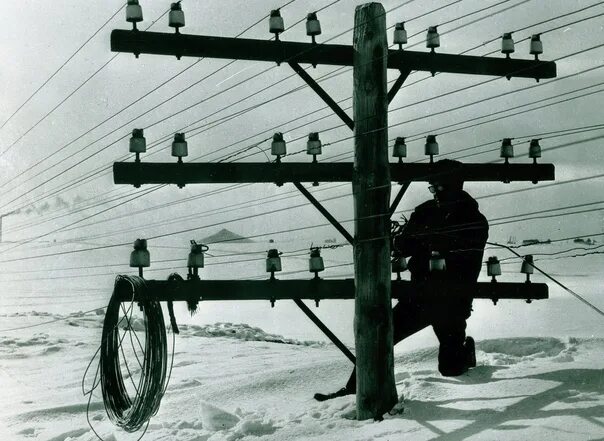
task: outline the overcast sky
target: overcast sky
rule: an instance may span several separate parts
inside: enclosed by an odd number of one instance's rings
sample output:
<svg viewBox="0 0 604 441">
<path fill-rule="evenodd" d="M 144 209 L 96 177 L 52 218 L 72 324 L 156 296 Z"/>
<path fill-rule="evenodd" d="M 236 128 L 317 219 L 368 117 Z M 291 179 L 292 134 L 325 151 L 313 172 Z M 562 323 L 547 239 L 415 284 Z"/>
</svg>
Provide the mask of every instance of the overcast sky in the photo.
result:
<svg viewBox="0 0 604 441">
<path fill-rule="evenodd" d="M 135 239 L 206 225 L 211 227 L 154 240 L 154 246 L 176 247 L 184 259 L 189 238 L 202 238 L 224 227 L 245 235 L 258 235 L 325 222 L 310 205 L 238 222 L 232 220 L 305 202 L 290 186 L 252 185 L 138 214 L 139 210 L 215 191 L 226 186 L 171 186 L 143 195 L 131 187 L 115 187 L 109 169 L 93 179 L 70 187 L 49 198 L 41 198 L 128 155 L 128 135 L 134 127 L 144 127 L 149 149 L 143 160 L 172 161 L 168 140 L 153 148 L 152 143 L 190 125 L 197 127 L 210 123 L 198 135 L 188 134 L 190 159 L 203 155 L 208 162 L 268 138 L 278 125 L 290 141 L 317 130 L 327 145 L 320 160 L 350 158 L 353 148 L 349 130 L 338 119 L 308 87 L 262 105 L 270 99 L 305 85 L 286 65 L 239 61 L 208 77 L 230 61 L 152 56 L 111 53 L 109 43 L 111 28 L 129 29 L 123 9 L 89 43 L 0 130 L 1 173 L 0 215 L 20 208 L 22 212 L 4 218 L 4 241 L 36 239 L 26 245 L 2 244 L 1 260 L 108 244 L 130 243 Z M 441 52 L 458 53 L 480 46 L 469 53 L 481 56 L 499 49 L 501 33 L 531 26 L 513 35 L 517 42 L 515 58 L 530 59 L 528 41 L 519 41 L 537 32 L 543 32 L 544 60 L 558 60 L 558 77 L 573 76 L 558 81 L 546 80 L 538 84 L 528 79 L 494 79 L 490 77 L 443 74 L 414 84 L 430 75 L 414 72 L 391 104 L 389 138 L 409 136 L 409 160 L 423 160 L 423 135 L 437 132 L 442 156 L 457 158 L 459 149 L 493 143 L 464 153 L 485 152 L 462 160 L 476 162 L 498 161 L 498 139 L 515 136 L 517 155 L 528 152 L 528 136 L 604 123 L 602 110 L 603 72 L 604 48 L 591 49 L 604 43 L 603 16 L 568 24 L 604 12 L 604 4 L 540 25 L 534 24 L 599 3 L 592 1 L 535 0 L 485 1 L 415 1 L 398 8 L 403 1 L 384 1 L 388 26 L 406 20 L 412 49 L 423 52 L 426 27 L 451 21 L 441 27 Z M 119 0 L 65 1 L 22 0 L 3 4 L 0 86 L 0 124 L 5 122 L 26 99 L 106 21 L 123 5 Z M 469 183 L 466 189 L 479 200 L 482 212 L 490 219 L 602 200 L 602 177 L 569 184 L 540 189 L 529 183 Z M 182 1 L 188 24 L 182 32 L 233 37 L 286 1 L 245 0 L 205 1 Z M 602 143 L 603 129 L 543 139 L 543 162 L 555 163 L 557 182 L 604 174 Z M 554 238 L 603 232 L 602 210 L 587 213 L 491 226 L 491 240 Z M 349 30 L 331 41 L 350 45 L 355 7 L 362 1 L 342 0 L 318 13 L 324 33 L 317 39 L 320 43 Z M 115 249 L 7 263 L 6 268 L 78 266 L 88 262 L 126 261 L 130 246 Z M 307 41 L 303 21 L 289 30 L 309 12 L 331 4 L 333 0 L 295 1 L 281 11 L 288 29 L 282 40 Z M 326 204 L 340 220 L 352 218 L 351 186 L 345 184 L 323 185 L 316 189 L 318 199 L 331 198 Z M 325 227 L 259 238 L 263 245 L 272 236 L 278 241 L 321 242 L 328 237 L 342 241 L 335 230 Z M 348 70 L 321 83 L 344 108 L 351 106 L 352 73 Z M 139 27 L 146 28 L 169 8 L 169 1 L 141 0 L 145 20 Z M 430 196 L 424 183 L 414 183 L 399 208 L 407 211 Z M 444 127 L 484 116 L 490 122 L 450 133 Z M 267 17 L 243 36 L 270 39 Z M 218 125 L 212 122 L 255 104 L 255 109 Z M 201 215 L 243 201 L 250 205 L 205 217 Z M 309 71 L 317 79 L 337 68 L 320 66 Z M 266 161 L 266 157 L 255 147 L 245 160 Z M 166 15 L 150 29 L 169 32 Z M 305 139 L 288 143 L 289 152 L 303 149 Z M 530 187 L 535 190 L 497 197 L 493 194 Z M 39 123 L 40 119 L 81 85 L 80 89 Z M 472 85 L 476 86 L 435 100 L 430 98 Z M 190 89 L 152 111 L 147 111 L 186 88 Z M 96 128 L 91 129 L 140 98 L 138 102 Z M 151 94 L 147 94 L 191 65 L 189 69 Z M 484 101 L 452 112 L 446 109 L 479 101 Z M 275 195 L 291 198 L 276 201 L 258 199 Z M 455 19 L 489 6 L 493 7 L 460 20 Z M 604 205 L 595 204 L 570 210 L 593 209 Z M 447 7 L 417 19 L 413 18 L 452 3 Z M 287 160 L 310 161 L 305 154 Z M 505 110 L 540 100 L 544 101 L 509 111 Z M 107 62 L 95 77 L 80 85 Z M 507 115 L 527 109 L 537 109 L 512 116 Z M 483 100 L 509 91 L 499 99 Z M 200 102 L 173 117 L 169 115 Z M 284 123 L 310 113 L 294 123 Z M 258 147 L 270 148 L 267 140 Z M 550 147 L 569 145 L 549 152 Z M 514 160 L 527 163 L 526 156 Z"/>
</svg>

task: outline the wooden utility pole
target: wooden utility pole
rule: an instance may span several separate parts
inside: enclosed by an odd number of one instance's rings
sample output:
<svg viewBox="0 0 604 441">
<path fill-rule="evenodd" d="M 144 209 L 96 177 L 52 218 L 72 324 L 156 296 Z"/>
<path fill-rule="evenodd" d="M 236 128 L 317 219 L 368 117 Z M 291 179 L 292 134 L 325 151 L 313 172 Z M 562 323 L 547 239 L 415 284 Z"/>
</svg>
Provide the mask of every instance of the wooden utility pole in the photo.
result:
<svg viewBox="0 0 604 441">
<path fill-rule="evenodd" d="M 355 125 L 355 153 L 353 177 L 354 210 L 355 216 L 355 237 L 354 250 L 356 287 L 354 329 L 355 336 L 357 389 L 356 398 L 358 419 L 380 418 L 397 403 L 397 393 L 394 379 L 391 292 L 390 241 L 390 225 L 389 208 L 391 185 L 387 143 L 388 139 L 387 120 L 388 99 L 387 92 L 387 69 L 388 49 L 386 31 L 385 9 L 378 2 L 357 6 L 355 13 L 354 42 L 354 74 L 353 110 Z"/>
</svg>

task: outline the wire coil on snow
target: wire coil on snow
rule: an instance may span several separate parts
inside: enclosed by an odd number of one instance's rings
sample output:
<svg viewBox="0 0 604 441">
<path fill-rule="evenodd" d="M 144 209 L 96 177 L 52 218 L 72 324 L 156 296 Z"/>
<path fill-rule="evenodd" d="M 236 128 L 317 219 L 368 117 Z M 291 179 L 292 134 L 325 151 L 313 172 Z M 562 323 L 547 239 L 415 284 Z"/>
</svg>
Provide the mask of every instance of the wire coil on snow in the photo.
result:
<svg viewBox="0 0 604 441">
<path fill-rule="evenodd" d="M 110 420 L 116 425 L 128 432 L 136 432 L 159 410 L 160 403 L 167 386 L 168 351 L 166 331 L 161 304 L 157 301 L 151 301 L 146 298 L 146 284 L 144 279 L 136 276 L 117 276 L 114 291 L 108 305 L 103 325 L 102 340 L 100 350 L 100 382 L 105 409 Z M 125 289 L 130 290 L 141 305 L 144 316 L 145 339 L 141 373 L 134 398 L 130 397 L 124 381 L 120 365 L 120 356 L 121 342 L 119 329 L 121 304 L 118 294 Z"/>
</svg>

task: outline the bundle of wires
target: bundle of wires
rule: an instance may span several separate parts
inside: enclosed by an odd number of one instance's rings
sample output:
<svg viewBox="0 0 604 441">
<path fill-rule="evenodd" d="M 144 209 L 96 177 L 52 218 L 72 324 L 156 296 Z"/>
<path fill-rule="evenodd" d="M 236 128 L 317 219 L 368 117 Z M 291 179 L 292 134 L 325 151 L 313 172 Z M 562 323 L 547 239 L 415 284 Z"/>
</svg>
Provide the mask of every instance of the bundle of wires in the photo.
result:
<svg viewBox="0 0 604 441">
<path fill-rule="evenodd" d="M 103 328 L 100 352 L 100 382 L 105 408 L 109 419 L 116 425 L 128 432 L 136 432 L 159 410 L 160 403 L 166 389 L 169 376 L 167 376 L 168 352 L 166 330 L 160 302 L 149 300 L 146 295 L 147 287 L 144 279 L 136 276 L 117 276 L 114 291 L 107 308 Z M 123 310 L 120 295 L 125 290 L 129 290 L 141 306 L 144 316 L 144 328 L 145 338 L 140 376 L 134 398 L 130 397 L 123 378 L 120 363 L 120 353 L 122 340 L 120 336 L 120 310 Z M 128 321 L 128 326 L 133 326 Z"/>
</svg>

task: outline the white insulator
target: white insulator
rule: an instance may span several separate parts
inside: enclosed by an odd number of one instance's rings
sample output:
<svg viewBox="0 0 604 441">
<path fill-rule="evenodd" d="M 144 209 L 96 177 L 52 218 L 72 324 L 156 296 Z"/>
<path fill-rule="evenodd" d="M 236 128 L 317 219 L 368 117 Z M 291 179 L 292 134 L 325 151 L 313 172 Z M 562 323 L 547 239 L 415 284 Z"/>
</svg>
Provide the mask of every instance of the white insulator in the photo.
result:
<svg viewBox="0 0 604 441">
<path fill-rule="evenodd" d="M 195 243 L 191 243 L 191 250 L 188 256 L 188 260 L 187 267 L 192 268 L 204 268 L 204 245 Z"/>
<path fill-rule="evenodd" d="M 425 155 L 429 156 L 438 155 L 439 153 L 439 146 L 437 141 L 436 140 L 436 135 L 428 135 L 426 139 L 425 148 Z"/>
<path fill-rule="evenodd" d="M 514 156 L 514 151 L 511 138 L 503 138 L 502 143 L 500 151 L 500 157 L 503 158 L 513 158 Z"/>
<path fill-rule="evenodd" d="M 399 22 L 401 23 L 396 23 L 394 31 L 393 42 L 393 44 L 397 45 L 401 46 L 399 45 L 407 44 L 408 39 L 407 36 L 407 31 L 406 31 L 404 26 L 404 22 Z"/>
<path fill-rule="evenodd" d="M 512 33 L 504 33 L 502 37 L 502 47 L 501 52 L 504 54 L 508 55 L 515 52 L 515 46 L 514 41 L 512 37 Z"/>
<path fill-rule="evenodd" d="M 143 129 L 133 129 L 132 136 L 130 139 L 129 148 L 130 153 L 146 153 L 146 140 L 143 133 Z"/>
<path fill-rule="evenodd" d="M 432 26 L 428 28 L 428 29 L 426 41 L 426 47 L 433 50 L 436 48 L 440 47 L 440 37 L 436 26 Z"/>
<path fill-rule="evenodd" d="M 533 274 L 534 272 L 534 268 L 533 264 L 534 260 L 532 255 L 525 255 L 522 264 L 521 269 L 521 273 L 528 274 Z"/>
<path fill-rule="evenodd" d="M 313 132 L 309 134 L 309 135 L 307 143 L 307 154 L 312 155 L 318 155 L 322 154 L 322 143 L 320 140 L 319 135 L 317 132 Z"/>
<path fill-rule="evenodd" d="M 325 268 L 323 259 L 320 254 L 320 249 L 316 248 L 311 250 L 309 262 L 309 272 L 314 273 L 322 272 Z"/>
<path fill-rule="evenodd" d="M 540 34 L 535 34 L 531 36 L 530 47 L 530 54 L 533 55 L 537 56 L 543 53 L 543 45 L 541 40 L 540 39 Z"/>
<path fill-rule="evenodd" d="M 322 33 L 320 22 L 317 17 L 316 13 L 309 13 L 307 16 L 306 28 L 306 32 L 308 36 L 314 37 Z"/>
<path fill-rule="evenodd" d="M 286 155 L 286 143 L 283 137 L 283 133 L 278 132 L 273 135 L 273 139 L 271 143 L 271 154 L 275 156 L 282 156 Z"/>
<path fill-rule="evenodd" d="M 272 10 L 270 14 L 269 25 L 269 32 L 277 35 L 285 31 L 284 25 L 284 21 L 280 14 L 280 10 Z"/>
<path fill-rule="evenodd" d="M 429 261 L 429 270 L 430 272 L 437 271 L 445 271 L 446 269 L 446 263 L 445 259 L 441 256 L 439 252 L 435 251 L 431 252 L 431 257 Z"/>
<path fill-rule="evenodd" d="M 268 251 L 268 255 L 266 261 L 266 272 L 272 273 L 273 272 L 278 272 L 282 270 L 280 254 L 277 249 L 272 249 Z"/>
<path fill-rule="evenodd" d="M 180 158 L 188 156 L 188 145 L 185 139 L 185 133 L 175 133 L 172 145 L 172 156 Z"/>
<path fill-rule="evenodd" d="M 147 248 L 147 239 L 137 239 L 134 243 L 134 249 L 130 255 L 130 267 L 150 267 L 150 254 Z"/>
<path fill-rule="evenodd" d="M 185 26 L 185 17 L 180 2 L 171 4 L 171 9 L 169 13 L 169 26 L 177 29 Z"/>
<path fill-rule="evenodd" d="M 143 21 L 143 15 L 141 6 L 139 4 L 138 0 L 128 0 L 126 8 L 126 21 L 134 23 Z"/>
<path fill-rule="evenodd" d="M 406 258 L 402 256 L 396 256 L 398 257 L 394 257 L 391 263 L 392 265 L 392 272 L 394 273 L 398 273 L 403 272 L 408 269 Z"/>
<path fill-rule="evenodd" d="M 493 256 L 488 258 L 487 265 L 487 272 L 488 276 L 493 277 L 498 276 L 502 274 L 500 262 L 496 256 Z"/>
<path fill-rule="evenodd" d="M 539 143 L 539 139 L 534 139 L 530 141 L 529 152 L 529 158 L 540 158 L 542 153 L 540 144 Z"/>
<path fill-rule="evenodd" d="M 393 148 L 393 157 L 398 158 L 403 158 L 407 157 L 407 146 L 405 142 L 405 138 L 403 137 L 397 137 Z"/>
</svg>

